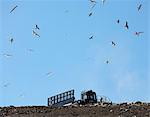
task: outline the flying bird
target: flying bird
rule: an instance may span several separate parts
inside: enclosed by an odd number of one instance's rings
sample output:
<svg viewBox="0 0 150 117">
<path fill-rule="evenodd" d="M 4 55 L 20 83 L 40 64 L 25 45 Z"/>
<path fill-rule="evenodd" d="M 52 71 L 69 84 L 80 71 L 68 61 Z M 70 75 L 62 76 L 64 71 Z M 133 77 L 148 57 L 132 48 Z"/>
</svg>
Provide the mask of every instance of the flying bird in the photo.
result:
<svg viewBox="0 0 150 117">
<path fill-rule="evenodd" d="M 102 2 L 103 5 L 106 1 L 107 0 L 101 0 Z"/>
<path fill-rule="evenodd" d="M 15 8 L 14 6 L 10 12 L 11 14 L 18 6 L 16 4 Z"/>
<path fill-rule="evenodd" d="M 7 87 L 11 84 L 9 83 L 5 84 L 4 83 L 3 87 Z"/>
<path fill-rule="evenodd" d="M 33 32 L 32 30 L 33 35 L 40 37 L 40 35 L 33 30 Z"/>
<path fill-rule="evenodd" d="M 89 17 L 94 13 L 90 12 L 89 15 Z"/>
<path fill-rule="evenodd" d="M 117 23 L 120 23 L 120 20 L 118 18 Z"/>
<path fill-rule="evenodd" d="M 116 43 L 113 41 L 112 40 L 112 45 L 115 46 L 116 46 Z"/>
<path fill-rule="evenodd" d="M 128 23 L 127 20 L 124 27 L 128 29 L 129 29 Z"/>
<path fill-rule="evenodd" d="M 139 35 L 145 32 L 143 32 L 135 32 L 136 37 L 137 36 L 141 36 Z"/>
<path fill-rule="evenodd" d="M 12 57 L 12 55 L 10 54 L 2 54 L 6 57 Z"/>
<path fill-rule="evenodd" d="M 40 29 L 36 23 L 35 28 L 35 29 L 40 30 Z"/>
<path fill-rule="evenodd" d="M 110 62 L 107 60 L 106 63 L 107 64 Z"/>
<path fill-rule="evenodd" d="M 47 73 L 46 74 L 47 77 L 51 77 L 55 74 L 53 72 L 49 72 Z"/>
<path fill-rule="evenodd" d="M 137 8 L 138 8 L 138 11 L 141 9 L 142 5 L 141 3 Z"/>
<path fill-rule="evenodd" d="M 93 39 L 93 35 L 88 39 L 92 40 Z"/>
<path fill-rule="evenodd" d="M 31 49 L 28 49 L 29 52 L 33 52 L 35 50 Z"/>
<path fill-rule="evenodd" d="M 10 39 L 11 45 L 13 43 L 14 39 L 12 38 Z"/>
<path fill-rule="evenodd" d="M 91 10 L 95 7 L 96 3 L 94 3 L 91 8 Z"/>
<path fill-rule="evenodd" d="M 91 3 L 98 3 L 94 0 L 90 0 Z"/>
</svg>

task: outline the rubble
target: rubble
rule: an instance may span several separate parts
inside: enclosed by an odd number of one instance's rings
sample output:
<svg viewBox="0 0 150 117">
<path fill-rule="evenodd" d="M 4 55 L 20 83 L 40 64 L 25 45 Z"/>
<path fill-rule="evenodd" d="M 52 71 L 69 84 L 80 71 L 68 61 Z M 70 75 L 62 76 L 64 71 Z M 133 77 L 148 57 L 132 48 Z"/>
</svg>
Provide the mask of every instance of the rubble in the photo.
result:
<svg viewBox="0 0 150 117">
<path fill-rule="evenodd" d="M 110 104 L 108 105 L 104 104 L 104 105 L 99 103 L 83 105 L 78 105 L 77 103 L 75 104 L 69 104 L 68 106 L 62 107 L 52 107 L 54 108 L 47 106 L 31 106 L 17 107 L 13 106 L 5 107 L 0 107 L 0 117 L 90 117 L 96 117 L 100 116 L 105 117 L 150 117 L 150 105 L 147 103 L 140 103 L 140 107 L 138 102 L 138 105 L 134 103 L 128 103 L 114 104 Z"/>
</svg>

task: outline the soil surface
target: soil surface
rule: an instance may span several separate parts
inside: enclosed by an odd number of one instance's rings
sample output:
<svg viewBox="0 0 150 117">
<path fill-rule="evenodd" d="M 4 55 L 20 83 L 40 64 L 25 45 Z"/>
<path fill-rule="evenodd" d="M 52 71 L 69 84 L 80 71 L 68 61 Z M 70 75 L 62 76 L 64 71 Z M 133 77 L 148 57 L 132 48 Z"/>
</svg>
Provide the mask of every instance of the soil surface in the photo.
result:
<svg viewBox="0 0 150 117">
<path fill-rule="evenodd" d="M 53 107 L 43 106 L 30 106 L 16 107 L 12 106 L 6 107 L 0 107 L 0 117 L 150 117 L 150 103 L 129 103 L 131 104 L 126 103 L 122 103 L 120 104 L 106 104 L 82 105 L 72 105 L 63 107 L 51 108 Z"/>
</svg>

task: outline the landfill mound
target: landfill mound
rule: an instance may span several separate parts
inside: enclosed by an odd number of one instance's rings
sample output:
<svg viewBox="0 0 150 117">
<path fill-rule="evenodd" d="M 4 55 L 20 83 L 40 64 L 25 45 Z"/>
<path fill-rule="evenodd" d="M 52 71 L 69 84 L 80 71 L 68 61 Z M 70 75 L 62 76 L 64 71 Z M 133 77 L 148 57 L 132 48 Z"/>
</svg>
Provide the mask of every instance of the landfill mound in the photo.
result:
<svg viewBox="0 0 150 117">
<path fill-rule="evenodd" d="M 96 104 L 78 105 L 74 105 L 72 104 L 67 106 L 61 107 L 57 107 L 39 106 L 28 106 L 16 107 L 12 106 L 6 107 L 0 107 L 0 117 L 150 117 L 150 103 L 129 103 L 113 104 L 109 104 L 105 103 L 107 104 Z"/>
</svg>

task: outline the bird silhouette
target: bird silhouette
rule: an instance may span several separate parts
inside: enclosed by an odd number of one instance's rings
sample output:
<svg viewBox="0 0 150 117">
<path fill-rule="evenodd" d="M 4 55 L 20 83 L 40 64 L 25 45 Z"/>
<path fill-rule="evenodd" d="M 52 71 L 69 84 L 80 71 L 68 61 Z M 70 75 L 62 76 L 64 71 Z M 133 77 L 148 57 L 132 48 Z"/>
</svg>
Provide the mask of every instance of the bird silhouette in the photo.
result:
<svg viewBox="0 0 150 117">
<path fill-rule="evenodd" d="M 33 30 L 33 32 L 32 30 L 33 35 L 40 37 L 40 35 Z"/>
<path fill-rule="evenodd" d="M 128 29 L 129 29 L 128 23 L 127 20 L 124 27 Z"/>
<path fill-rule="evenodd" d="M 10 54 L 2 54 L 6 57 L 12 57 L 12 55 Z"/>
<path fill-rule="evenodd" d="M 90 12 L 89 15 L 89 17 L 94 13 Z"/>
<path fill-rule="evenodd" d="M 116 46 L 116 43 L 113 41 L 112 40 L 112 45 L 115 46 Z"/>
<path fill-rule="evenodd" d="M 120 20 L 118 18 L 117 23 L 120 23 Z"/>
<path fill-rule="evenodd" d="M 18 6 L 17 5 L 11 9 L 10 13 L 12 13 Z"/>
<path fill-rule="evenodd" d="M 4 83 L 3 87 L 7 87 L 11 84 L 9 83 L 5 84 Z"/>
<path fill-rule="evenodd" d="M 107 60 L 106 63 L 107 64 L 110 62 Z"/>
<path fill-rule="evenodd" d="M 93 35 L 88 39 L 92 40 L 93 39 Z"/>
<path fill-rule="evenodd" d="M 102 2 L 103 5 L 106 1 L 107 0 L 101 0 Z"/>
<path fill-rule="evenodd" d="M 135 32 L 136 37 L 137 36 L 141 36 L 139 35 L 145 32 L 143 32 Z"/>
<path fill-rule="evenodd" d="M 91 8 L 91 10 L 95 7 L 96 3 L 94 3 Z"/>
<path fill-rule="evenodd" d="M 12 38 L 10 39 L 11 45 L 13 43 L 14 39 Z"/>
<path fill-rule="evenodd" d="M 27 50 L 30 52 L 34 52 L 34 50 L 30 48 L 30 49 Z"/>
<path fill-rule="evenodd" d="M 141 10 L 142 5 L 141 3 L 137 8 L 139 12 L 140 8 Z"/>
<path fill-rule="evenodd" d="M 94 0 L 88 0 L 92 3 L 98 3 Z"/>
<path fill-rule="evenodd" d="M 35 29 L 40 30 L 40 29 L 36 23 L 35 28 Z"/>
<path fill-rule="evenodd" d="M 47 77 L 51 77 L 55 74 L 53 72 L 49 72 L 47 73 L 46 74 Z"/>
</svg>

